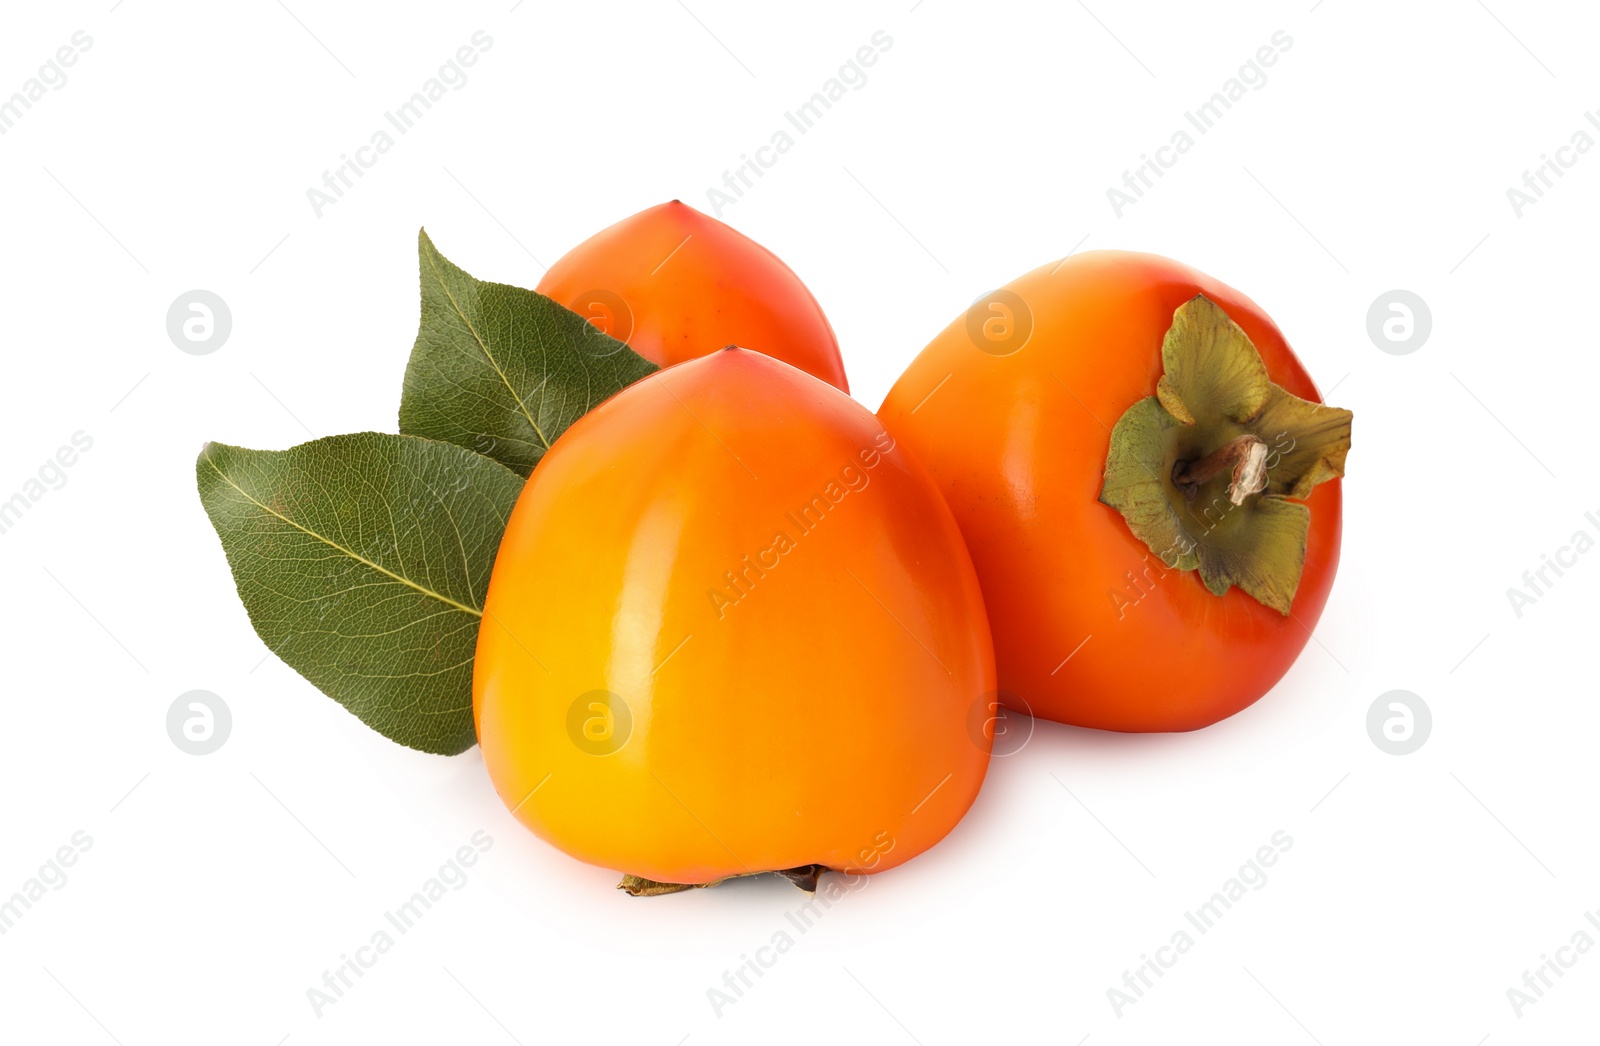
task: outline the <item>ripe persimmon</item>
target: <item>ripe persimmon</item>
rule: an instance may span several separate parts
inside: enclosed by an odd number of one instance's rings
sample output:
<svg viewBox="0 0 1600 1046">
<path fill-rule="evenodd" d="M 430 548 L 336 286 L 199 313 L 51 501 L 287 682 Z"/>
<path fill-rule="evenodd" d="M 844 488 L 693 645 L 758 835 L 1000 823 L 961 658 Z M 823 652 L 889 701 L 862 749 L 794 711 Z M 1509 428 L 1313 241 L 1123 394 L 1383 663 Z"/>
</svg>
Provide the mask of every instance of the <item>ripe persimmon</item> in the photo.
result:
<svg viewBox="0 0 1600 1046">
<path fill-rule="evenodd" d="M 595 326 L 660 366 L 669 366 L 734 344 L 773 356 L 849 392 L 835 334 L 817 301 L 796 274 L 771 251 L 716 219 L 676 200 L 640 212 L 599 232 L 558 259 L 543 276 L 536 290 L 586 317 Z"/>
<path fill-rule="evenodd" d="M 532 831 L 577 859 L 629 873 L 624 885 L 646 893 L 757 872 L 882 871 L 919 854 L 947 834 L 973 801 L 986 771 L 992 738 L 993 654 L 980 589 L 956 523 L 924 468 L 901 449 L 872 414 L 837 389 L 769 356 L 732 347 L 659 372 L 627 388 L 571 425 L 536 468 L 510 517 L 488 588 L 474 670 L 474 721 L 488 772 L 501 798 Z"/>
<path fill-rule="evenodd" d="M 1341 477 L 1349 441 L 1351 414 L 1321 405 L 1318 390 L 1274 323 L 1253 301 L 1210 277 L 1162 257 L 1122 252 L 1090 252 L 1029 273 L 981 300 L 936 337 L 895 384 L 878 413 L 886 426 L 934 475 L 967 539 L 990 615 L 1002 701 L 1052 720 L 1122 731 L 1176 731 L 1203 727 L 1251 705 L 1280 679 L 1304 647 L 1327 601 L 1338 561 L 1341 525 Z"/>
</svg>

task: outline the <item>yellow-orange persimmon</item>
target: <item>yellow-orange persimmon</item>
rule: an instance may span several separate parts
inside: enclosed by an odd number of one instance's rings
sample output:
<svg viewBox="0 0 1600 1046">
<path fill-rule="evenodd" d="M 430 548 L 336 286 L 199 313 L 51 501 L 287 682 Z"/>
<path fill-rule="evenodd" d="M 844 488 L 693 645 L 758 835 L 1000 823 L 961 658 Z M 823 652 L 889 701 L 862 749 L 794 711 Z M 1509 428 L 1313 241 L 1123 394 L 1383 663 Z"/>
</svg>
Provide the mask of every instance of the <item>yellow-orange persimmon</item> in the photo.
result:
<svg viewBox="0 0 1600 1046">
<path fill-rule="evenodd" d="M 983 299 L 934 339 L 900 378 L 878 413 L 888 428 L 933 473 L 967 538 L 989 610 L 1003 701 L 1043 717 L 1079 725 L 1125 731 L 1187 730 L 1213 723 L 1253 703 L 1284 674 L 1306 644 L 1329 596 L 1338 560 L 1341 524 L 1340 483 L 1350 431 L 1350 412 L 1322 406 L 1316 387 L 1272 320 L 1250 298 L 1187 266 L 1151 255 L 1100 250 L 1039 268 Z"/>
<path fill-rule="evenodd" d="M 703 884 L 736 875 L 813 866 L 867 873 L 894 867 L 940 841 L 973 802 L 990 760 L 993 657 L 979 586 L 955 522 L 924 468 L 905 453 L 871 413 L 838 390 L 771 357 L 732 347 L 660 372 L 628 388 L 574 423 L 539 464 L 511 515 L 489 586 L 474 669 L 474 718 L 487 769 L 503 802 L 536 833 L 575 858 L 660 883 Z"/>
<path fill-rule="evenodd" d="M 597 233 L 554 262 L 536 289 L 589 319 L 592 324 L 658 365 L 669 366 L 735 344 L 781 359 L 845 391 L 849 390 L 835 335 L 819 304 L 797 275 L 772 252 L 723 223 L 677 200 L 640 212 Z"/>
</svg>

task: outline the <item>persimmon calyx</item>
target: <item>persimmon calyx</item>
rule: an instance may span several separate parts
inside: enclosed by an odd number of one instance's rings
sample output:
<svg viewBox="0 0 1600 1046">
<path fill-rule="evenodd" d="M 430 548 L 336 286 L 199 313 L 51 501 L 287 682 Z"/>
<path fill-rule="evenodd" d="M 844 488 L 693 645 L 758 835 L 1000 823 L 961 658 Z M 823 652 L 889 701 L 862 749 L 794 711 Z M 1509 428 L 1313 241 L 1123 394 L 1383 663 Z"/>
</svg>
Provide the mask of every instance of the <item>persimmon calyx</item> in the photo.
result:
<svg viewBox="0 0 1600 1046">
<path fill-rule="evenodd" d="M 624 874 L 617 888 L 625 891 L 631 896 L 656 896 L 718 885 L 723 879 L 701 884 L 681 884 L 660 882 L 629 874 Z M 803 891 L 810 893 L 816 892 L 819 877 L 827 868 L 819 863 L 787 869 L 777 870 L 773 873 L 781 876 Z M 734 878 L 763 874 L 758 872 L 740 874 Z"/>
<path fill-rule="evenodd" d="M 1342 476 L 1350 443 L 1352 412 L 1301 399 L 1271 382 L 1257 348 L 1222 309 L 1201 294 L 1177 308 L 1162 344 L 1163 373 L 1155 395 L 1133 403 L 1114 426 L 1099 501 L 1121 512 L 1131 531 L 1172 569 L 1197 570 L 1208 590 L 1221 597 L 1232 586 L 1287 616 L 1297 590 L 1305 557 L 1310 511 L 1301 501 L 1322 481 Z"/>
</svg>

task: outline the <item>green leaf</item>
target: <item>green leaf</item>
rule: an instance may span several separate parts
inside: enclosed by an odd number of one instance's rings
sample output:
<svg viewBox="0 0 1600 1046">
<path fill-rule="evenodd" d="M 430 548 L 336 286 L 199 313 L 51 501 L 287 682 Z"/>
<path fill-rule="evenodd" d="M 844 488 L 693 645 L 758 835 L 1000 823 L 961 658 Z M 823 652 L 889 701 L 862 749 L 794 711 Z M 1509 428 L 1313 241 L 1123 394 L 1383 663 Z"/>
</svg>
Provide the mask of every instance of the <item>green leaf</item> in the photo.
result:
<svg viewBox="0 0 1600 1046">
<path fill-rule="evenodd" d="M 370 432 L 324 438 L 283 451 L 257 451 L 209 442 L 196 464 L 199 495 L 221 541 L 251 623 L 269 648 L 312 683 L 385 737 L 421 751 L 455 755 L 474 744 L 471 688 L 472 666 L 483 603 L 498 544 L 524 480 L 488 458 L 452 445 L 414 437 Z"/>
<path fill-rule="evenodd" d="M 424 232 L 419 233 L 421 312 L 419 331 L 406 372 L 399 421 L 400 431 L 478 450 L 526 477 L 559 435 L 587 411 L 622 388 L 659 369 L 619 341 L 604 334 L 579 315 L 538 292 L 477 280 L 444 258 Z"/>
</svg>

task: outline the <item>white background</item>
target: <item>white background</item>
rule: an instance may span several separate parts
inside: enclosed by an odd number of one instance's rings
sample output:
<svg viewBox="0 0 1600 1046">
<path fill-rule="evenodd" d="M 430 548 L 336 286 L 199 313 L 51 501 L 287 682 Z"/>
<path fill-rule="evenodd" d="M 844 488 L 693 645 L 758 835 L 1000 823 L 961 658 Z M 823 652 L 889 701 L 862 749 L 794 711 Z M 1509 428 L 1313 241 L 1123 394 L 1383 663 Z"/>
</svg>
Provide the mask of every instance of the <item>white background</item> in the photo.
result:
<svg viewBox="0 0 1600 1046">
<path fill-rule="evenodd" d="M 874 2 L 776 8 L 722 1 L 339 4 L 100 2 L 7 6 L 0 16 L 0 95 L 9 95 L 80 28 L 94 46 L 0 141 L 5 374 L 0 499 L 11 496 L 79 429 L 94 445 L 0 542 L 6 719 L 0 897 L 20 888 L 78 830 L 94 840 L 67 878 L 0 938 L 0 1035 L 10 1041 L 263 1044 L 332 1042 L 921 1043 L 1556 1043 L 1595 1034 L 1600 952 L 1586 954 L 1519 1017 L 1506 994 L 1600 910 L 1593 808 L 1600 720 L 1592 662 L 1600 554 L 1584 557 L 1518 618 L 1506 593 L 1600 510 L 1594 475 L 1596 154 L 1587 154 L 1519 218 L 1505 194 L 1600 107 L 1592 53 L 1598 22 L 1586 5 L 1469 0 L 1198 4 Z M 1177 257 L 1246 291 L 1274 315 L 1333 403 L 1355 410 L 1342 569 L 1314 641 L 1277 689 L 1235 719 L 1189 736 L 1116 736 L 1043 724 L 1020 754 L 996 760 L 974 810 L 941 846 L 845 898 L 803 935 L 784 920 L 803 895 L 767 879 L 639 901 L 517 826 L 493 794 L 476 751 L 451 760 L 408 752 L 371 733 L 267 652 L 251 630 L 194 489 L 193 459 L 205 439 L 274 449 L 333 432 L 392 429 L 417 315 L 416 229 L 478 277 L 532 286 L 547 263 L 606 224 L 674 196 L 694 205 L 881 28 L 894 40 L 875 68 L 722 217 L 782 256 L 811 287 L 837 328 L 856 396 L 873 408 L 919 348 L 978 295 L 1074 248 L 1132 247 Z M 455 90 L 320 219 L 304 195 L 479 28 L 494 46 Z M 1267 78 L 1120 218 L 1105 194 L 1281 28 L 1294 40 Z M 306 994 L 479 829 L 494 841 L 470 876 L 320 1017 Z M 1280 829 L 1294 841 L 1267 878 L 1120 1016 L 1106 995 Z M 168 304 L 193 287 L 220 293 L 234 315 L 231 339 L 211 356 L 179 353 L 165 331 Z M 1411 756 L 1386 755 L 1367 737 L 1367 707 L 1396 687 L 1416 692 L 1433 709 L 1433 736 Z M 1432 336 L 1412 355 L 1382 353 L 1365 332 L 1368 305 L 1394 287 L 1419 293 L 1432 310 Z M 225 698 L 233 735 L 215 755 L 181 753 L 164 727 L 174 697 L 200 687 Z M 706 992 L 785 928 L 796 945 L 719 1016 Z"/>
</svg>

